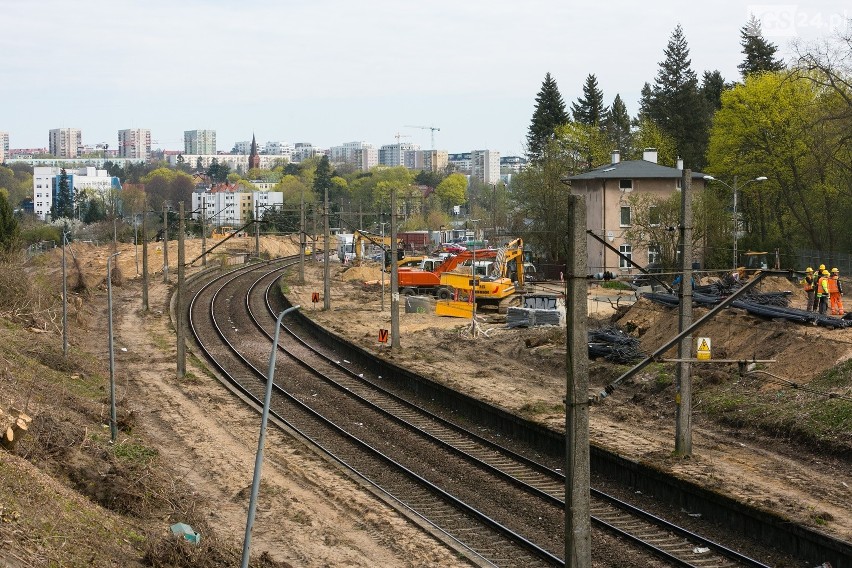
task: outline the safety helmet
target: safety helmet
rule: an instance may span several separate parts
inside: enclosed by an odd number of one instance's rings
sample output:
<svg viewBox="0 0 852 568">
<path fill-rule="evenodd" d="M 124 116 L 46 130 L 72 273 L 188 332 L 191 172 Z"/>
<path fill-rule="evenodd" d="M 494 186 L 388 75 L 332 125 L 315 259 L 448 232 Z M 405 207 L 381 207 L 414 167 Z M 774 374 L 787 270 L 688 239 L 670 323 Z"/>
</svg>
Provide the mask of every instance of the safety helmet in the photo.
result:
<svg viewBox="0 0 852 568">
<path fill-rule="evenodd" d="M 830 273 L 826 270 L 822 270 L 821 273 L 821 275 L 826 276 L 830 275 L 828 274 Z"/>
<path fill-rule="evenodd" d="M 812 271 L 814 270 L 810 267 L 807 267 L 805 272 L 810 273 L 814 272 Z"/>
<path fill-rule="evenodd" d="M 819 269 L 821 271 L 825 270 L 826 268 L 827 267 L 823 264 L 820 264 Z"/>
<path fill-rule="evenodd" d="M 831 269 L 831 273 L 839 273 L 839 272 L 838 268 L 835 267 Z"/>
</svg>

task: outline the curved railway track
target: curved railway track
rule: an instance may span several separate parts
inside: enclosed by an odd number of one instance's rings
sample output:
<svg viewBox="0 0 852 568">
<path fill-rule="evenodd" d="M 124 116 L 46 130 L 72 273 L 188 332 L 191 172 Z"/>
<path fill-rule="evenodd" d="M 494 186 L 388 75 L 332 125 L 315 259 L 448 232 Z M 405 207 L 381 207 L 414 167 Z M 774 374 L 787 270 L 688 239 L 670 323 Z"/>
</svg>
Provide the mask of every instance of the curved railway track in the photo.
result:
<svg viewBox="0 0 852 568">
<path fill-rule="evenodd" d="M 462 427 L 385 388 L 380 377 L 365 369 L 358 369 L 329 348 L 313 340 L 309 330 L 285 320 L 286 335 L 277 346 L 288 357 L 279 357 L 270 413 L 412 513 L 424 519 L 479 560 L 499 566 L 563 566 L 564 504 L 565 476 Z M 293 260 L 284 259 L 250 266 L 210 279 L 193 295 L 188 311 L 191 332 L 210 363 L 237 389 L 262 405 L 266 373 L 276 316 L 283 306 L 273 286 Z M 592 522 L 677 566 L 709 567 L 760 566 L 764 565 L 591 488 Z"/>
</svg>

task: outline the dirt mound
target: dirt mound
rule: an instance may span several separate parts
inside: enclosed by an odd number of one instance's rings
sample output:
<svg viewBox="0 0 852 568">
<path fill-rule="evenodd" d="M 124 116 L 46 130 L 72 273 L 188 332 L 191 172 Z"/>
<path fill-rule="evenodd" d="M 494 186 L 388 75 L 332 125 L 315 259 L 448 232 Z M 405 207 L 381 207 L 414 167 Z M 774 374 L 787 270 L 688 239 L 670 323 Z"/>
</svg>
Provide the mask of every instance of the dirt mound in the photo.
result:
<svg viewBox="0 0 852 568">
<path fill-rule="evenodd" d="M 350 281 L 355 281 L 368 282 L 381 280 L 381 270 L 376 266 L 360 265 L 362 266 L 353 266 L 343 271 L 340 276 L 343 280 Z M 385 279 L 389 281 L 389 277 Z"/>
</svg>

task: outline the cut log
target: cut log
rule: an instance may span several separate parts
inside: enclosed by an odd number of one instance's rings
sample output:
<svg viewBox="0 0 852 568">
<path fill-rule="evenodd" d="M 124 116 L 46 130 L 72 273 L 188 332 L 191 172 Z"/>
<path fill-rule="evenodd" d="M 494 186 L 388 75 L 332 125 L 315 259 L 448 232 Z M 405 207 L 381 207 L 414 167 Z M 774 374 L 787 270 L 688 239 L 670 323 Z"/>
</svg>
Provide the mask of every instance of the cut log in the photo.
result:
<svg viewBox="0 0 852 568">
<path fill-rule="evenodd" d="M 28 429 L 28 425 L 26 421 L 22 418 L 19 418 L 15 423 L 12 428 L 18 432 L 26 432 Z"/>
<path fill-rule="evenodd" d="M 4 436 L 0 439 L 0 443 L 5 449 L 10 450 L 14 449 L 15 439 L 15 432 L 11 426 L 6 429 Z"/>
</svg>

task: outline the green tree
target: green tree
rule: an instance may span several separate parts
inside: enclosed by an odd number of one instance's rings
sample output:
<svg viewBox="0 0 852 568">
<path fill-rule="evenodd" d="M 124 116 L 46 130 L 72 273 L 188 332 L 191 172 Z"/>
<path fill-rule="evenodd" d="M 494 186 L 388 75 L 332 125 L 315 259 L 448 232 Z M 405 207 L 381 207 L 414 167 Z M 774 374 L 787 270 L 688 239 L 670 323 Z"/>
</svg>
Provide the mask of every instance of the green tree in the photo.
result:
<svg viewBox="0 0 852 568">
<path fill-rule="evenodd" d="M 64 218 L 73 218 L 74 214 L 73 198 L 70 187 L 69 178 L 65 169 L 60 169 L 60 174 L 56 200 L 54 204 L 52 215 L 53 219 Z"/>
<path fill-rule="evenodd" d="M 765 39 L 762 34 L 761 22 L 752 14 L 750 19 L 740 31 L 741 39 L 740 43 L 744 57 L 743 62 L 737 66 L 745 80 L 751 74 L 765 72 L 776 72 L 784 69 L 783 61 L 775 58 L 778 48 L 773 44 Z"/>
<path fill-rule="evenodd" d="M 440 182 L 435 189 L 435 193 L 440 200 L 444 210 L 449 210 L 452 206 L 464 204 L 466 200 L 467 178 L 463 174 L 453 173 Z"/>
<path fill-rule="evenodd" d="M 701 169 L 704 165 L 709 123 L 706 102 L 699 91 L 697 76 L 692 69 L 688 46 L 681 27 L 677 25 L 664 52 L 665 60 L 660 63 L 658 73 L 653 87 L 649 111 L 650 117 L 663 131 L 675 141 L 678 153 L 684 160 L 685 166 L 692 169 Z"/>
<path fill-rule="evenodd" d="M 539 158 L 530 164 L 514 178 L 511 188 L 512 207 L 515 212 L 513 230 L 522 236 L 531 247 L 540 251 L 542 256 L 549 261 L 556 261 L 564 257 L 564 238 L 568 231 L 568 187 L 562 182 L 566 175 L 575 165 L 576 159 L 564 152 L 557 140 L 550 140 L 545 145 Z"/>
<path fill-rule="evenodd" d="M 708 153 L 708 171 L 731 185 L 761 176 L 769 177 L 767 181 L 752 185 L 740 192 L 738 208 L 750 230 L 743 244 L 755 248 L 778 248 L 786 251 L 795 246 L 806 246 L 823 250 L 835 250 L 848 236 L 847 219 L 852 198 L 843 167 L 835 160 L 849 132 L 824 119 L 840 104 L 840 96 L 827 94 L 811 81 L 795 74 L 766 72 L 747 76 L 745 82 L 722 94 L 722 107 L 715 115 Z"/>
<path fill-rule="evenodd" d="M 716 70 L 711 72 L 705 71 L 702 78 L 701 92 L 705 100 L 708 109 L 712 113 L 721 108 L 721 95 L 723 91 L 729 87 L 726 83 L 720 71 Z"/>
<path fill-rule="evenodd" d="M 676 166 L 676 161 L 677 155 L 674 140 L 666 134 L 649 118 L 645 118 L 639 122 L 632 135 L 633 141 L 633 152 L 628 155 L 628 159 L 641 159 L 645 148 L 656 148 L 658 156 L 658 163 L 672 167 Z"/>
<path fill-rule="evenodd" d="M 598 86 L 597 78 L 593 73 L 587 76 L 583 89 L 583 96 L 578 99 L 575 103 L 572 103 L 571 112 L 574 121 L 589 125 L 600 125 L 606 120 L 606 108 L 603 101 L 603 93 Z"/>
<path fill-rule="evenodd" d="M 547 144 L 554 136 L 556 127 L 567 122 L 569 118 L 565 108 L 565 104 L 555 82 L 548 71 L 545 77 L 543 84 L 536 98 L 536 104 L 527 137 L 527 155 L 530 161 L 535 161 L 541 157 Z"/>
<path fill-rule="evenodd" d="M 10 252 L 19 245 L 20 239 L 20 229 L 17 220 L 14 215 L 13 209 L 8 200 L 8 192 L 0 188 L 0 251 Z"/>
<path fill-rule="evenodd" d="M 599 166 L 610 163 L 610 143 L 605 133 L 596 125 L 577 122 L 569 122 L 558 127 L 556 131 L 555 148 L 564 155 L 570 168 L 564 174 L 572 175 L 593 169 Z"/>
<path fill-rule="evenodd" d="M 625 104 L 618 93 L 615 98 L 607 113 L 604 123 L 604 131 L 612 149 L 619 150 L 621 154 L 625 156 L 629 155 L 632 150 L 631 129 L 631 121 Z"/>
<path fill-rule="evenodd" d="M 317 165 L 313 182 L 313 189 L 318 199 L 322 200 L 326 194 L 327 191 L 330 196 L 333 190 L 332 177 L 332 173 L 328 157 L 324 154 Z"/>
<path fill-rule="evenodd" d="M 33 196 L 32 170 L 28 165 L 24 164 L 13 163 L 8 167 L 0 166 L 0 189 L 5 189 L 8 193 L 7 197 L 9 202 L 13 207 L 19 205 L 25 198 Z"/>
</svg>

